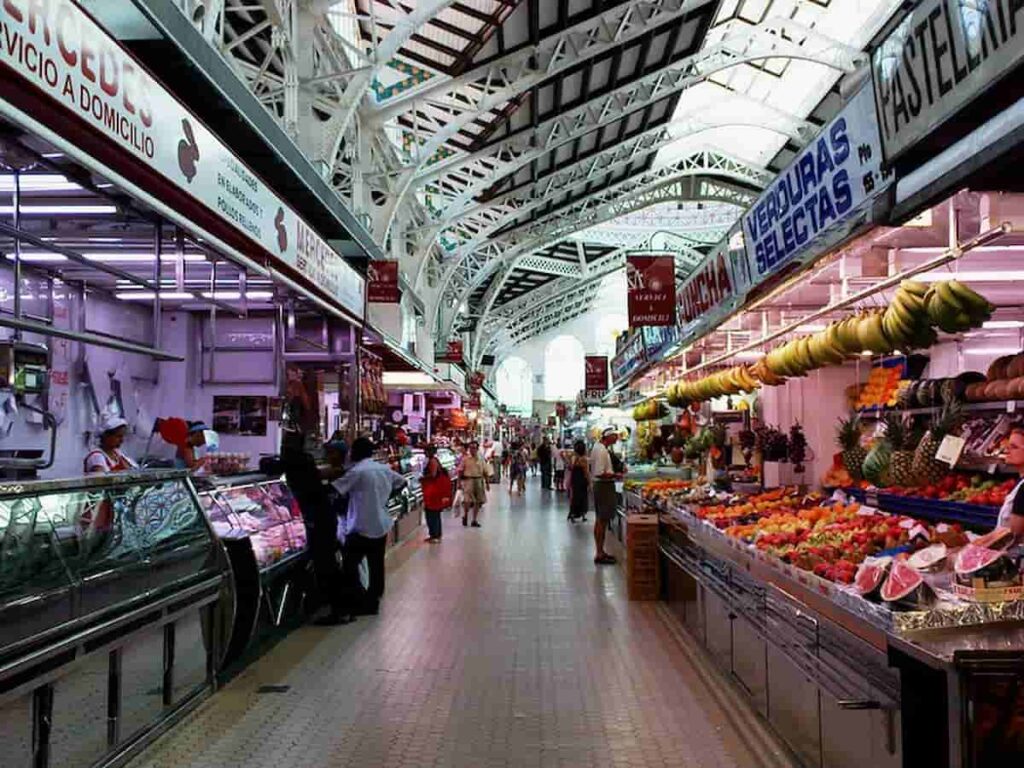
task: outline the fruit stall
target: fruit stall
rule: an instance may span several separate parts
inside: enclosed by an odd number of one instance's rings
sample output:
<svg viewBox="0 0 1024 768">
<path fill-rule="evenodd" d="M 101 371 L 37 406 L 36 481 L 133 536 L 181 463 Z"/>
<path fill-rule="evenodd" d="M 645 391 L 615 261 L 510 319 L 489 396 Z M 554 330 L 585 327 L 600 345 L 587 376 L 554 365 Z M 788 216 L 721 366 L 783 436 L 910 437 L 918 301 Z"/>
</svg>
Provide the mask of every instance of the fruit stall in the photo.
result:
<svg viewBox="0 0 1024 768">
<path fill-rule="evenodd" d="M 662 386 L 634 416 L 647 434 L 660 436 L 668 461 L 693 468 L 688 478 L 634 478 L 627 486 L 627 502 L 659 515 L 663 597 L 684 625 L 807 766 L 983 766 L 1007 764 L 1024 753 L 1024 598 L 1020 548 L 1002 532 L 993 533 L 1000 508 L 1020 480 L 1003 451 L 1024 400 L 1024 315 L 1015 283 L 1024 278 L 1024 237 L 1002 220 L 1015 205 L 1024 213 L 1024 197 L 965 192 L 924 212 L 910 226 L 870 228 L 809 267 L 762 288 L 654 373 Z M 741 412 L 743 421 L 723 433 L 713 414 Z M 746 484 L 735 470 L 745 464 L 756 483 Z"/>
</svg>

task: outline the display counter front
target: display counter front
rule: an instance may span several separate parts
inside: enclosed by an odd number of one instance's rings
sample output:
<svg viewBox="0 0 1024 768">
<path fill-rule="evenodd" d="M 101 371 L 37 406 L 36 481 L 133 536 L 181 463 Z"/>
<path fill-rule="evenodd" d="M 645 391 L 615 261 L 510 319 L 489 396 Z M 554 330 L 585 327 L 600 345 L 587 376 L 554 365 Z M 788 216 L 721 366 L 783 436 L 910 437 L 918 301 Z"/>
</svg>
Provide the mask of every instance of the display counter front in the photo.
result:
<svg viewBox="0 0 1024 768">
<path fill-rule="evenodd" d="M 225 630 L 223 605 L 231 605 L 231 571 L 185 472 L 151 471 L 82 477 L 69 480 L 11 483 L 0 486 L 0 731 L 4 744 L 4 765 L 69 767 L 98 765 L 141 744 L 167 720 L 177 716 L 213 686 L 213 673 L 222 658 Z"/>
<path fill-rule="evenodd" d="M 689 508 L 649 504 L 659 510 L 665 594 L 671 608 L 723 670 L 740 681 L 756 707 L 807 766 L 950 766 L 974 768 L 1020 761 L 1024 749 L 1024 601 L 980 603 L 944 597 L 925 607 L 901 609 L 864 599 L 851 588 L 814 575 L 760 551 L 692 514 Z"/>
</svg>

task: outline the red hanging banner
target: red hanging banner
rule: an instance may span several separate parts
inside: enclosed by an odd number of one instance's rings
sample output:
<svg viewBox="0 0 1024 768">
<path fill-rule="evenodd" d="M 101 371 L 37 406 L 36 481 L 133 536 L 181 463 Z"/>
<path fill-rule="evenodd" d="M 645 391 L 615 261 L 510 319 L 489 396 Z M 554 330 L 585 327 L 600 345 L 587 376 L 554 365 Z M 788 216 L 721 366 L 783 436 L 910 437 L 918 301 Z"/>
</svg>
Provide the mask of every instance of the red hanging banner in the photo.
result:
<svg viewBox="0 0 1024 768">
<path fill-rule="evenodd" d="M 608 391 L 608 356 L 585 356 L 585 389 L 588 398 L 600 397 Z"/>
<path fill-rule="evenodd" d="M 369 302 L 380 303 L 400 303 L 399 276 L 399 261 L 371 261 L 368 266 L 367 273 L 368 277 L 367 292 Z"/>
<path fill-rule="evenodd" d="M 629 322 L 630 327 L 647 326 L 669 326 L 675 324 L 675 260 L 673 255 L 627 255 L 627 291 Z"/>
</svg>

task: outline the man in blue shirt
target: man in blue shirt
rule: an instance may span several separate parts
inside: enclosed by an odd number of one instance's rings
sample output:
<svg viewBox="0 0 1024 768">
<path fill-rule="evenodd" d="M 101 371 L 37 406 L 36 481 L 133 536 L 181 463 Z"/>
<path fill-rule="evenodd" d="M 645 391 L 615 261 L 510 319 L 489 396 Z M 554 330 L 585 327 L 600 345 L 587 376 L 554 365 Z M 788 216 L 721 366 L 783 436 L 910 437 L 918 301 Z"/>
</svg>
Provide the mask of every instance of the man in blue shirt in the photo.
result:
<svg viewBox="0 0 1024 768">
<path fill-rule="evenodd" d="M 353 613 L 360 614 L 377 614 L 384 589 L 384 559 L 387 537 L 393 525 L 393 520 L 387 509 L 388 498 L 406 484 L 406 479 L 385 465 L 373 460 L 373 443 L 363 436 L 353 442 L 350 453 L 352 464 L 346 473 L 332 484 L 339 495 L 349 497 L 345 517 L 339 520 L 339 533 L 344 537 L 342 565 L 345 583 L 351 587 L 359 583 L 358 568 L 363 559 L 367 560 L 369 572 L 369 586 L 364 600 Z"/>
</svg>

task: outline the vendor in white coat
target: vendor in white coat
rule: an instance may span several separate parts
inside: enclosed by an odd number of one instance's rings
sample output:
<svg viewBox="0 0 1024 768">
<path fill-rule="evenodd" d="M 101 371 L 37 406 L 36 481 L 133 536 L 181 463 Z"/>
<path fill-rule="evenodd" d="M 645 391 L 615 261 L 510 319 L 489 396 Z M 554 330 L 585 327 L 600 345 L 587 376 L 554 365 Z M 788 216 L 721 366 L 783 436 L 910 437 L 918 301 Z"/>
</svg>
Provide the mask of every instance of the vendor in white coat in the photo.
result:
<svg viewBox="0 0 1024 768">
<path fill-rule="evenodd" d="M 1006 498 L 1001 508 L 997 521 L 997 526 L 1011 529 L 1016 538 L 1024 538 L 1024 494 L 1021 490 L 1023 479 Z M 1024 476 L 1024 423 L 1017 423 L 1012 426 L 1005 452 L 1005 461 L 1016 469 L 1019 474 Z"/>
<path fill-rule="evenodd" d="M 83 470 L 84 474 L 103 473 L 111 473 L 135 469 L 139 466 L 135 461 L 121 451 L 127 433 L 128 423 L 122 416 L 107 416 L 100 427 L 98 447 L 88 452 L 85 456 Z"/>
</svg>

